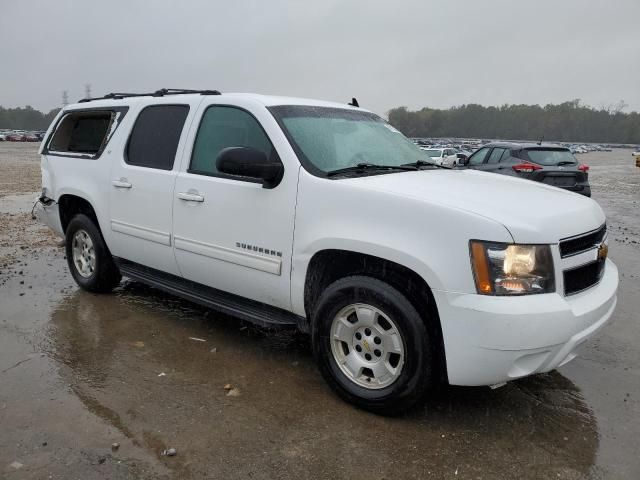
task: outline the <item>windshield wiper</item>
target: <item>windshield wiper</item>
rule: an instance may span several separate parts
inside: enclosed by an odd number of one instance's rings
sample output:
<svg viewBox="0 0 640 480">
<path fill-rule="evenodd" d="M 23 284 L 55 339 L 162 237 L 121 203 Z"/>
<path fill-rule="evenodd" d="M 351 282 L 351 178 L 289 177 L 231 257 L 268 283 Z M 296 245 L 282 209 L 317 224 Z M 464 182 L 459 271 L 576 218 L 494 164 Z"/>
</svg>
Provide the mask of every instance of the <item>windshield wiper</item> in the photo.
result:
<svg viewBox="0 0 640 480">
<path fill-rule="evenodd" d="M 557 163 L 556 166 L 569 165 L 576 165 L 577 163 L 578 162 L 568 161 L 561 161 Z"/>
<path fill-rule="evenodd" d="M 413 171 L 417 170 L 417 166 L 409 165 L 384 165 L 368 163 L 358 163 L 357 165 L 334 170 L 327 172 L 327 176 L 329 177 L 345 173 L 356 172 L 360 172 L 380 170 L 385 170 L 390 171 L 394 170 L 409 171 Z"/>
<path fill-rule="evenodd" d="M 418 168 L 427 166 L 432 167 L 446 169 L 452 169 L 452 167 L 437 164 L 437 163 L 424 160 L 418 160 L 418 161 L 411 163 L 403 164 L 403 166 L 414 167 Z"/>
</svg>

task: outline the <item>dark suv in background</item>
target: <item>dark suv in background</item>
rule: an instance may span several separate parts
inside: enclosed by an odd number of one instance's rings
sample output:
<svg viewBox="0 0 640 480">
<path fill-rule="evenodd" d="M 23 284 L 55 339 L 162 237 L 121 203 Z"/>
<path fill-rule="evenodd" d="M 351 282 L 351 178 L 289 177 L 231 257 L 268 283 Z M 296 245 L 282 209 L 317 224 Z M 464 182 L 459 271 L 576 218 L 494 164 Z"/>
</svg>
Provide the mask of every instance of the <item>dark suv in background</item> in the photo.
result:
<svg viewBox="0 0 640 480">
<path fill-rule="evenodd" d="M 484 145 L 467 158 L 458 168 L 468 168 L 518 177 L 540 182 L 575 192 L 590 197 L 591 191 L 588 179 L 588 173 L 589 167 L 578 162 L 568 148 L 550 144 L 546 145 L 525 143 L 495 142 Z"/>
</svg>

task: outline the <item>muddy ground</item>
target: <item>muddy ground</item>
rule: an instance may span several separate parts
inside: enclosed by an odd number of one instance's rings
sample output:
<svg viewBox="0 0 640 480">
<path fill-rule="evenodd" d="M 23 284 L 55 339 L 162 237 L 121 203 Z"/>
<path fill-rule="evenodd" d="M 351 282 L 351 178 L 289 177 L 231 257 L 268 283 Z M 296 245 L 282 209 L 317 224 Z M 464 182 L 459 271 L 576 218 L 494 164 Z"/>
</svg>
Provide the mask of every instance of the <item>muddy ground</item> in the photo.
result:
<svg viewBox="0 0 640 480">
<path fill-rule="evenodd" d="M 590 165 L 594 197 L 607 212 L 611 238 L 611 255 L 621 271 L 620 301 L 612 322 L 583 348 L 582 355 L 556 372 L 514 382 L 502 388 L 446 388 L 417 411 L 400 418 L 384 418 L 360 411 L 334 397 L 315 369 L 307 339 L 290 331 L 268 336 L 253 327 L 162 294 L 137 283 L 125 283 L 112 295 L 94 295 L 79 290 L 68 275 L 63 249 L 52 235 L 29 218 L 29 211 L 40 181 L 36 145 L 0 143 L 0 479 L 242 478 L 351 479 L 467 478 L 478 479 L 543 478 L 640 478 L 640 185 L 640 169 L 632 165 L 630 150 L 586 154 L 579 158 Z M 228 396 L 224 385 L 232 384 L 239 396 Z M 176 448 L 177 456 L 161 455 L 166 448 Z"/>
</svg>

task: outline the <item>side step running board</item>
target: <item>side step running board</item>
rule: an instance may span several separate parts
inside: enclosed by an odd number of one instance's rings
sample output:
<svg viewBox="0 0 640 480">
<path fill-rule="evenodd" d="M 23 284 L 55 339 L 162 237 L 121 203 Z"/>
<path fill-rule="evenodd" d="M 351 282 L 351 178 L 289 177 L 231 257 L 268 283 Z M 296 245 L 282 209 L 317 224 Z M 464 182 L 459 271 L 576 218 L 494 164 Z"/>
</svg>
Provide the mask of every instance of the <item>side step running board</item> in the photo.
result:
<svg viewBox="0 0 640 480">
<path fill-rule="evenodd" d="M 120 270 L 122 275 L 209 308 L 267 328 L 297 326 L 302 332 L 309 332 L 307 319 L 284 310 L 209 287 L 120 258 L 114 258 Z"/>
</svg>

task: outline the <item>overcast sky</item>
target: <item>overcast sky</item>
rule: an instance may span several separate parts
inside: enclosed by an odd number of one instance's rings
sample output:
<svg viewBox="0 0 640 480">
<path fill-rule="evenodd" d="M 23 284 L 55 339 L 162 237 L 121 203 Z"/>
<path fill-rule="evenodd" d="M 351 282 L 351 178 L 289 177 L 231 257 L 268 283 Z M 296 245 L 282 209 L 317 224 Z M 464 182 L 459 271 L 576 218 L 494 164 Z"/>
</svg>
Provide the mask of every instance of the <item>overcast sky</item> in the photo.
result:
<svg viewBox="0 0 640 480">
<path fill-rule="evenodd" d="M 467 1 L 335 0 L 202 1 L 64 0 L 48 1 L 0 0 L 0 106 L 27 106 L 45 110 L 60 106 L 62 90 L 68 90 L 71 101 L 84 97 L 84 85 L 90 82 L 94 96 L 114 91 L 149 91 L 161 88 L 215 88 L 225 91 L 246 91 L 308 97 L 346 102 L 355 95 L 363 106 L 384 115 L 391 107 L 446 107 L 468 103 L 495 105 L 507 103 L 556 103 L 576 98 L 596 107 L 626 101 L 628 110 L 640 110 L 640 0 L 471 0 Z"/>
</svg>

